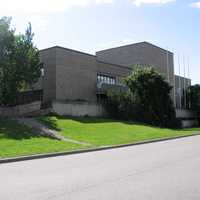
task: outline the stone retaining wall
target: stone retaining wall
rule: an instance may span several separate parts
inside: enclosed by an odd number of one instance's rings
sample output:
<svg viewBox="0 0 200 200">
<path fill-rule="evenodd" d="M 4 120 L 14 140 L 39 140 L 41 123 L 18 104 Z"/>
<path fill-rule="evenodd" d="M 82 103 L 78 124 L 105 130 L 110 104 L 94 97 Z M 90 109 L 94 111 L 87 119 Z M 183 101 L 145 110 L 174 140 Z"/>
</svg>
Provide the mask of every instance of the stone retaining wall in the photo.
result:
<svg viewBox="0 0 200 200">
<path fill-rule="evenodd" d="M 190 119 L 192 120 L 188 119 L 190 120 L 182 120 L 182 127 L 185 128 L 195 127 L 199 126 L 199 123 L 197 119 Z"/>
<path fill-rule="evenodd" d="M 54 112 L 59 115 L 78 116 L 76 117 L 84 116 L 99 117 L 107 115 L 105 110 L 101 104 L 84 102 L 69 102 L 55 101 L 52 103 L 52 107 L 53 111 Z"/>
<path fill-rule="evenodd" d="M 35 101 L 37 102 L 28 103 L 30 104 L 19 105 L 12 107 L 0 107 L 0 117 L 18 117 L 26 115 L 26 114 L 34 112 L 40 110 L 41 106 L 41 101 Z"/>
<path fill-rule="evenodd" d="M 182 125 L 183 128 L 194 127 L 198 126 L 199 125 L 198 116 L 197 118 L 197 113 L 193 111 L 190 110 L 178 109 L 176 111 L 176 117 L 180 119 L 181 119 Z"/>
<path fill-rule="evenodd" d="M 181 119 L 188 118 L 186 119 L 193 118 L 197 118 L 197 115 L 194 111 L 182 109 L 176 109 L 176 117 L 179 118 L 183 118 Z"/>
</svg>

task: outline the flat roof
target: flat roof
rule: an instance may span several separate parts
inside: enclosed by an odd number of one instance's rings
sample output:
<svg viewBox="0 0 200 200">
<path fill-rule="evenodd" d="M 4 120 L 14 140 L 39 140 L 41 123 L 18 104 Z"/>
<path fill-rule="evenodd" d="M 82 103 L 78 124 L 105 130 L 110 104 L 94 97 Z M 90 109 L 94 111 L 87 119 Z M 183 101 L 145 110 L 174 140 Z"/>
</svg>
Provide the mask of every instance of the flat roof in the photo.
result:
<svg viewBox="0 0 200 200">
<path fill-rule="evenodd" d="M 90 54 L 75 50 L 59 46 L 54 46 L 47 48 L 46 48 L 39 51 L 44 51 L 49 50 L 54 48 L 58 48 L 63 49 L 69 51 L 71 51 L 77 53 L 83 54 L 89 56 L 91 56 L 97 58 L 97 56 Z M 102 63 L 110 65 L 117 67 L 126 68 L 131 70 L 133 68 L 129 67 L 120 65 L 107 62 L 101 61 L 97 59 L 95 60 L 99 63 Z"/>
<path fill-rule="evenodd" d="M 50 49 L 57 48 L 63 49 L 68 51 L 72 51 L 73 52 L 82 54 L 95 57 L 97 56 L 91 54 L 79 51 L 64 47 L 59 46 L 55 45 L 57 46 L 54 46 L 47 48 L 39 50 L 40 51 L 45 51 Z"/>
<path fill-rule="evenodd" d="M 177 75 L 174 76 L 177 78 L 179 78 L 189 80 L 191 81 L 191 79 L 183 76 Z"/>
<path fill-rule="evenodd" d="M 107 51 L 115 49 L 127 47 L 136 45 L 141 44 L 146 44 L 152 46 L 156 48 L 160 48 L 159 49 L 167 52 L 167 51 L 171 54 L 172 54 L 174 53 L 170 51 L 160 47 L 149 42 L 145 41 L 142 42 L 134 43 L 121 46 L 111 48 L 102 50 L 95 53 L 104 52 L 102 51 Z"/>
</svg>

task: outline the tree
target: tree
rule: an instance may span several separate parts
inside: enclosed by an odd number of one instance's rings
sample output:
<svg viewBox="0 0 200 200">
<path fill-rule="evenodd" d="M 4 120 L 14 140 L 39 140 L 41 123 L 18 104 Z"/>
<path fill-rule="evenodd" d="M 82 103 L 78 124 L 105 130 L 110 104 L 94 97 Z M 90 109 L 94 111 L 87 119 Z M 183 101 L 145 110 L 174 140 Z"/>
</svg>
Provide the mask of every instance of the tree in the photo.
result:
<svg viewBox="0 0 200 200">
<path fill-rule="evenodd" d="M 26 31 L 25 35 L 20 35 L 16 37 L 16 46 L 14 56 L 15 56 L 16 64 L 18 69 L 17 73 L 18 72 L 17 76 L 21 78 L 20 85 L 19 84 L 20 89 L 25 86 L 27 86 L 31 87 L 33 84 L 37 82 L 41 74 L 42 63 L 40 63 L 39 53 L 38 49 L 34 46 L 32 41 L 33 39 L 34 34 L 32 32 L 32 28 L 30 22 L 29 25 Z"/>
<path fill-rule="evenodd" d="M 192 109 L 198 113 L 199 116 L 200 114 L 200 85 L 196 84 L 198 85 L 191 86 L 189 92 L 190 90 L 189 94 L 190 92 L 191 107 Z"/>
<path fill-rule="evenodd" d="M 178 126 L 178 124 L 175 115 L 175 111 L 172 100 L 170 94 L 172 87 L 166 82 L 164 77 L 154 70 L 152 67 L 148 66 L 136 65 L 138 66 L 134 66 L 134 70 L 131 75 L 127 77 L 124 81 L 126 85 L 129 89 L 125 92 L 121 93 L 112 92 L 108 94 L 108 104 L 107 106 L 109 113 L 114 113 L 113 118 L 115 114 L 116 117 L 137 121 L 159 126 L 168 127 L 174 127 Z"/>
<path fill-rule="evenodd" d="M 0 21 L 0 105 L 15 105 L 18 93 L 25 88 L 30 87 L 37 82 L 41 74 L 42 65 L 40 62 L 38 49 L 34 46 L 33 42 L 33 38 L 34 34 L 33 35 L 31 25 L 30 23 L 25 33 L 25 34 L 16 35 L 14 30 L 10 28 L 11 18 L 3 17 Z"/>
<path fill-rule="evenodd" d="M 134 100 L 136 104 L 141 106 L 146 114 L 145 119 L 147 121 L 150 123 L 161 126 L 173 126 L 173 125 L 176 120 L 175 114 L 175 110 L 173 104 L 170 94 L 172 88 L 165 79 L 162 75 L 155 71 L 153 67 L 149 66 L 137 66 L 133 68 L 135 69 L 132 74 L 125 79 L 125 81 L 131 92 L 134 98 Z"/>
<path fill-rule="evenodd" d="M 11 30 L 10 28 L 11 18 L 3 17 L 4 18 L 0 19 L 0 103 L 3 104 L 1 103 L 5 104 L 7 99 L 9 103 L 14 97 L 16 92 L 13 88 L 15 88 L 14 84 L 11 79 L 12 75 L 13 74 L 14 74 L 13 66 L 14 66 L 12 59 L 12 53 L 14 50 L 15 38 L 14 34 L 14 30 Z M 12 94 L 11 89 L 13 92 Z"/>
</svg>

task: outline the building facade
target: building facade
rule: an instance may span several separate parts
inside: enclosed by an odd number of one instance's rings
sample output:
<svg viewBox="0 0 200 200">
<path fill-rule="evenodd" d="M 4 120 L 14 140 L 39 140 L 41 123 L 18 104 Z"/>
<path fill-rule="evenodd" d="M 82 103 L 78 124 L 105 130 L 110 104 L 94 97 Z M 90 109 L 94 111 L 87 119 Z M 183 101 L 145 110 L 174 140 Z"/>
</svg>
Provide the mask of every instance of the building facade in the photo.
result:
<svg viewBox="0 0 200 200">
<path fill-rule="evenodd" d="M 174 76 L 174 59 L 173 53 L 161 48 L 147 42 L 142 42 L 134 44 L 105 50 L 97 52 L 96 55 L 92 55 L 69 49 L 57 46 L 46 49 L 40 51 L 41 60 L 44 64 L 44 75 L 42 83 L 42 86 L 44 94 L 44 102 L 61 101 L 70 101 L 97 102 L 99 97 L 104 96 L 104 88 L 109 87 L 117 87 L 123 84 L 123 78 L 129 75 L 133 70 L 133 66 L 137 64 L 153 66 L 158 72 L 164 75 L 169 83 L 173 88 L 171 95 L 176 106 L 181 104 L 176 102 L 183 97 L 179 98 L 178 95 L 184 96 L 181 91 L 185 90 L 190 86 L 191 81 L 182 77 Z"/>
<path fill-rule="evenodd" d="M 175 107 L 178 109 L 189 109 L 191 108 L 191 104 L 190 99 L 188 96 L 189 88 L 191 85 L 191 81 L 190 79 L 175 75 L 175 86 L 176 90 L 174 91 L 176 91 L 175 95 L 176 101 L 175 100 L 176 104 Z"/>
</svg>

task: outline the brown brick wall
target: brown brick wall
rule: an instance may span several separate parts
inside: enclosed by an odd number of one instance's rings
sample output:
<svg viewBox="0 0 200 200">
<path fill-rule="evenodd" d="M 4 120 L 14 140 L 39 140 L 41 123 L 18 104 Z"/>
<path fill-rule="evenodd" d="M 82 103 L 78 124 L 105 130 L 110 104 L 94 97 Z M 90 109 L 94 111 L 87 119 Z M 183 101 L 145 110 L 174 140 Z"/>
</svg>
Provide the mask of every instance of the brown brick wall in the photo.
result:
<svg viewBox="0 0 200 200">
<path fill-rule="evenodd" d="M 51 101 L 55 99 L 56 99 L 56 67 L 55 69 L 56 63 L 56 49 L 54 48 L 51 48 L 47 49 L 40 51 L 40 54 L 41 62 L 45 63 L 44 64 L 44 78 L 43 83 L 44 97 L 44 101 L 47 102 Z"/>
<path fill-rule="evenodd" d="M 58 47 L 57 49 L 56 47 L 56 99 L 59 100 L 77 100 L 96 101 L 96 70 L 97 72 L 96 60 L 95 56 L 90 55 Z"/>
<path fill-rule="evenodd" d="M 161 73 L 167 77 L 167 51 L 148 43 L 144 42 L 140 43 L 139 43 L 111 49 L 106 50 L 98 52 L 97 53 L 97 59 L 101 61 L 108 62 L 119 65 L 131 67 L 135 64 L 147 65 L 151 65 L 154 66 L 157 71 Z M 169 52 L 168 57 L 170 80 L 171 85 L 174 85 L 174 79 L 173 77 L 174 71 L 173 54 Z"/>
<path fill-rule="evenodd" d="M 174 86 L 174 66 L 173 53 L 169 52 L 167 53 L 167 51 L 163 49 L 146 42 L 141 42 L 143 43 L 138 43 L 136 44 L 119 47 L 102 51 L 97 52 L 96 54 L 99 61 L 108 62 L 119 65 L 131 67 L 135 64 L 148 65 L 154 66 L 154 67 L 158 72 L 162 74 L 168 79 L 168 73 L 169 75 L 169 82 L 171 86 Z M 171 93 L 172 99 L 174 99 L 174 91 L 173 89 Z M 169 67 L 167 71 L 167 56 L 168 54 L 168 65 Z M 168 72 L 169 69 L 169 74 Z"/>
</svg>

